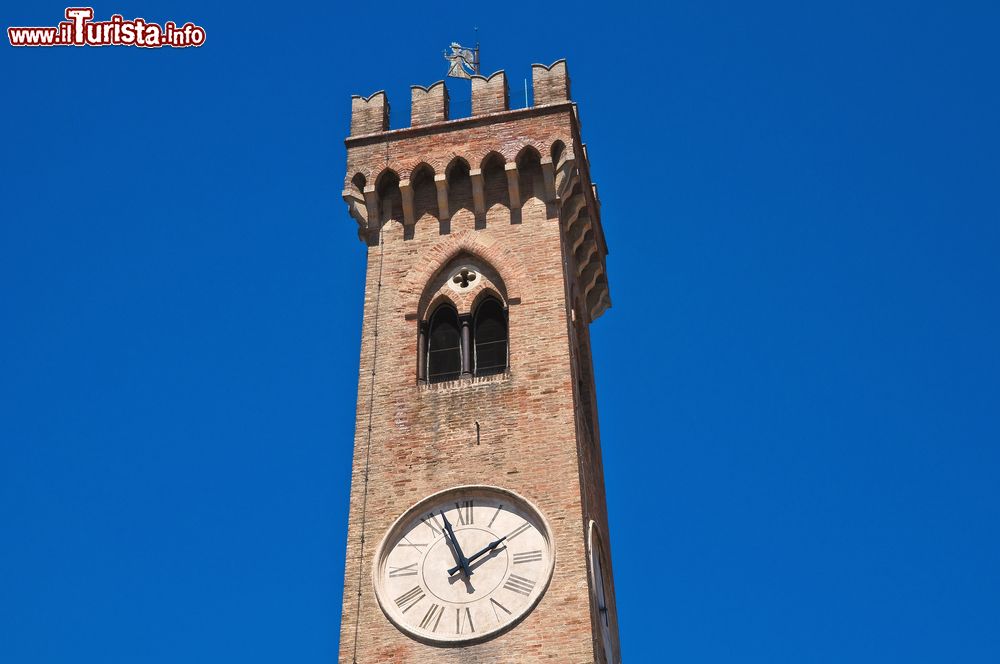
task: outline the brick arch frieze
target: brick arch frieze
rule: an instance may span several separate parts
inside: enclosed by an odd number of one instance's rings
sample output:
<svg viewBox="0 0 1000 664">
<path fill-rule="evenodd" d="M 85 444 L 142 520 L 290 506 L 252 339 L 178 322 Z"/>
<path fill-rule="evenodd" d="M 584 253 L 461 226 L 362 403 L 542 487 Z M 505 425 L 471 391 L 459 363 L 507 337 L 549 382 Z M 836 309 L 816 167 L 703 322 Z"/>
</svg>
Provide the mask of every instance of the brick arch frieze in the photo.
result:
<svg viewBox="0 0 1000 664">
<path fill-rule="evenodd" d="M 564 136 L 551 136 L 543 139 L 527 137 L 497 145 L 484 145 L 478 149 L 466 152 L 451 151 L 436 157 L 424 156 L 406 159 L 389 158 L 388 163 L 382 158 L 377 159 L 377 163 L 350 165 L 344 183 L 345 188 L 349 187 L 354 174 L 361 173 L 369 184 L 373 184 L 385 170 L 392 170 L 402 179 L 409 179 L 416 168 L 425 163 L 431 167 L 435 174 L 444 174 L 455 158 L 462 158 L 468 163 L 471 169 L 481 168 L 482 161 L 492 152 L 498 153 L 506 163 L 513 163 L 526 146 L 531 146 L 544 158 L 550 154 L 552 146 L 556 141 L 562 141 L 568 151 L 567 155 L 572 155 L 572 139 Z"/>
</svg>

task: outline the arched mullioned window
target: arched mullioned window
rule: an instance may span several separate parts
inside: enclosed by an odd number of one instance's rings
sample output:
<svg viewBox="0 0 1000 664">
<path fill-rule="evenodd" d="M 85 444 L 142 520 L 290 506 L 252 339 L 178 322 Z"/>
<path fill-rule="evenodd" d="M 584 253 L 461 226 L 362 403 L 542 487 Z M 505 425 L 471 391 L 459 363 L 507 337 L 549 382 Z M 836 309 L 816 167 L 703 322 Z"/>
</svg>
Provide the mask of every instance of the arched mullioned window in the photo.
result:
<svg viewBox="0 0 1000 664">
<path fill-rule="evenodd" d="M 474 373 L 479 376 L 501 373 L 506 370 L 508 362 L 508 330 L 506 313 L 500 302 L 492 297 L 488 297 L 477 307 L 474 318 Z"/>
<path fill-rule="evenodd" d="M 437 382 L 456 379 L 460 376 L 462 369 L 462 350 L 461 337 L 457 312 L 454 307 L 449 304 L 441 304 L 431 316 L 428 329 L 427 366 L 426 374 L 428 382 Z"/>
<path fill-rule="evenodd" d="M 506 304 L 507 290 L 503 277 L 483 259 L 470 254 L 462 253 L 453 257 L 428 280 L 417 303 L 416 378 L 419 384 L 436 383 L 497 374 L 506 374 L 510 366 L 508 309 Z"/>
</svg>

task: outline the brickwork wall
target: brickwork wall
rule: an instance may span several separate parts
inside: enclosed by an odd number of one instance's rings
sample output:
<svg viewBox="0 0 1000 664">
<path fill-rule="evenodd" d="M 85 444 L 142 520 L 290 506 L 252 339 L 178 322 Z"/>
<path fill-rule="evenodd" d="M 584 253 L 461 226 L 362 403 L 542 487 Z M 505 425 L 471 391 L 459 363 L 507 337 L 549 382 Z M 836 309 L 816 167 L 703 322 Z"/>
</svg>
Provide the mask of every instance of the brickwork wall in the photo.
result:
<svg viewBox="0 0 1000 664">
<path fill-rule="evenodd" d="M 569 81 L 565 60 L 560 60 L 548 66 L 538 64 L 532 65 L 532 72 L 534 99 L 534 103 L 538 105 L 553 103 L 570 98 Z"/>
<path fill-rule="evenodd" d="M 439 81 L 426 88 L 419 86 L 411 86 L 411 125 L 415 126 L 448 120 L 449 99 L 446 86 L 443 81 Z"/>
<path fill-rule="evenodd" d="M 503 111 L 509 109 L 509 94 L 507 80 L 505 72 L 499 71 L 487 77 L 478 75 L 472 76 L 472 115 L 478 115 Z"/>
</svg>

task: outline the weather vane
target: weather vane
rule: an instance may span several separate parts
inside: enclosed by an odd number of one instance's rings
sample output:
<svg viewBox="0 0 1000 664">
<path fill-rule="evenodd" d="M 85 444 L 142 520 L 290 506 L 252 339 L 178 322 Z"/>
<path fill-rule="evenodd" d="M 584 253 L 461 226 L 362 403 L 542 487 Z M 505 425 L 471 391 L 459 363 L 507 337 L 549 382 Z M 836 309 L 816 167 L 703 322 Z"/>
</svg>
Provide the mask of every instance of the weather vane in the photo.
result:
<svg viewBox="0 0 1000 664">
<path fill-rule="evenodd" d="M 473 75 L 477 75 L 480 71 L 479 50 L 478 37 L 475 48 L 466 48 L 456 42 L 452 42 L 450 46 L 450 51 L 444 50 L 444 58 L 450 62 L 447 76 L 468 79 Z M 478 34 L 478 27 L 476 31 Z"/>
</svg>

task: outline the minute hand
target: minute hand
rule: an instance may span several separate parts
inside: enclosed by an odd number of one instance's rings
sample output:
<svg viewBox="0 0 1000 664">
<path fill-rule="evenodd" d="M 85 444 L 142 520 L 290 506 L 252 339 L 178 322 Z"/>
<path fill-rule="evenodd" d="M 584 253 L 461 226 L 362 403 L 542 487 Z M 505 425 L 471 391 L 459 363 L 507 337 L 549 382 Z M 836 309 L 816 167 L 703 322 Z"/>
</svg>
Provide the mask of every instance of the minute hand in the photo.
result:
<svg viewBox="0 0 1000 664">
<path fill-rule="evenodd" d="M 456 560 L 460 564 L 454 569 L 464 569 L 468 578 L 472 573 L 469 567 L 469 560 L 464 555 L 448 519 L 442 509 L 441 514 L 445 528 L 453 546 Z M 453 573 L 450 571 L 449 576 Z"/>
<path fill-rule="evenodd" d="M 466 559 L 466 563 L 470 564 L 487 553 L 496 549 L 503 541 L 507 539 L 506 535 L 496 540 L 495 540 L 485 547 L 470 557 Z M 463 567 L 459 565 L 448 570 L 449 576 L 453 575 Z"/>
</svg>

